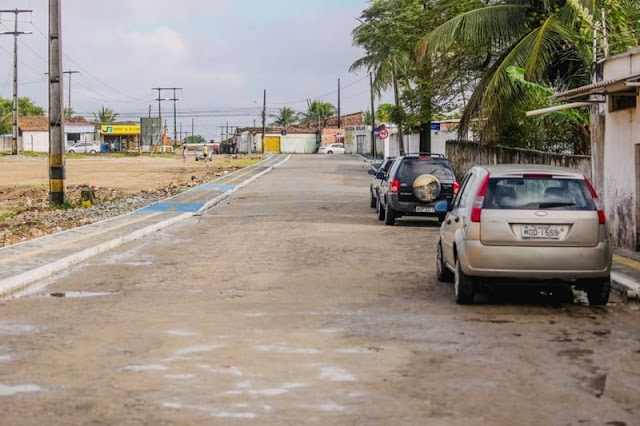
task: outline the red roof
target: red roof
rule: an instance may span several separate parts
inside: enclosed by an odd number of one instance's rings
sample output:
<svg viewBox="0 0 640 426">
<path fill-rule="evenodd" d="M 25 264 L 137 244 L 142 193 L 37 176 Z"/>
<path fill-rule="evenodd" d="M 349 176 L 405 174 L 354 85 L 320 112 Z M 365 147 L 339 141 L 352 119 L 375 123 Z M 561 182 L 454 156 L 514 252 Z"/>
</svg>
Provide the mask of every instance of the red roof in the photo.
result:
<svg viewBox="0 0 640 426">
<path fill-rule="evenodd" d="M 40 131 L 47 132 L 49 129 L 49 116 L 25 116 L 18 118 L 18 126 L 21 131 Z M 89 126 L 93 126 L 93 124 L 88 121 L 83 117 L 78 116 L 65 119 L 65 123 L 72 125 Z"/>
</svg>

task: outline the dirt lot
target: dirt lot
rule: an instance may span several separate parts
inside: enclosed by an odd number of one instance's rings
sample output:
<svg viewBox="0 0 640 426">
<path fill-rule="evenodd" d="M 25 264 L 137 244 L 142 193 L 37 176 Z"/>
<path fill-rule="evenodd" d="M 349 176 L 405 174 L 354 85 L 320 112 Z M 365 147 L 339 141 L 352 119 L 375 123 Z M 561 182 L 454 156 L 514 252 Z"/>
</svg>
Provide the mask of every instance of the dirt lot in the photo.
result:
<svg viewBox="0 0 640 426">
<path fill-rule="evenodd" d="M 150 202 L 181 192 L 195 185 L 213 180 L 217 177 L 261 160 L 260 156 L 214 156 L 212 163 L 196 162 L 192 156 L 184 163 L 180 155 L 131 156 L 111 155 L 87 156 L 73 155 L 66 158 L 67 188 L 66 195 L 71 207 L 63 214 L 58 210 L 52 210 L 49 205 L 48 179 L 49 167 L 47 156 L 30 157 L 20 156 L 0 156 L 0 247 L 104 219 L 104 214 L 97 208 L 84 209 L 80 207 L 80 188 L 84 186 L 96 187 L 96 207 L 105 203 L 112 205 L 125 204 L 114 209 L 120 213 L 132 208 L 137 208 L 146 200 Z M 131 203 L 131 197 L 135 197 L 137 203 Z"/>
</svg>

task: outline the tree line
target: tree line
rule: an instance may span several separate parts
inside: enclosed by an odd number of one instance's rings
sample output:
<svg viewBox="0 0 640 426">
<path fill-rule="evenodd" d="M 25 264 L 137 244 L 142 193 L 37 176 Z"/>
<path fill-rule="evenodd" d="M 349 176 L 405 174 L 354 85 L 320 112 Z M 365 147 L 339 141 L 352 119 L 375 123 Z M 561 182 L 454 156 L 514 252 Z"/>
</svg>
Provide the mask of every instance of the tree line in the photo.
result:
<svg viewBox="0 0 640 426">
<path fill-rule="evenodd" d="M 591 83 L 591 70 L 594 63 L 594 34 L 602 34 L 606 25 L 608 39 L 596 38 L 596 59 L 603 59 L 605 41 L 610 56 L 640 45 L 640 3 L 636 0 L 372 0 L 358 20 L 360 24 L 352 32 L 353 44 L 362 48 L 367 53 L 352 64 L 352 71 L 363 68 L 373 73 L 375 90 L 379 93 L 396 85 L 398 89 L 398 105 L 392 112 L 392 120 L 407 131 L 429 129 L 429 121 L 447 118 L 460 118 L 459 136 L 463 137 L 472 128 L 477 138 L 486 143 L 546 150 L 569 149 L 574 153 L 589 154 L 589 108 L 559 112 L 531 118 L 525 116 L 526 111 L 554 105 L 553 94 Z"/>
</svg>

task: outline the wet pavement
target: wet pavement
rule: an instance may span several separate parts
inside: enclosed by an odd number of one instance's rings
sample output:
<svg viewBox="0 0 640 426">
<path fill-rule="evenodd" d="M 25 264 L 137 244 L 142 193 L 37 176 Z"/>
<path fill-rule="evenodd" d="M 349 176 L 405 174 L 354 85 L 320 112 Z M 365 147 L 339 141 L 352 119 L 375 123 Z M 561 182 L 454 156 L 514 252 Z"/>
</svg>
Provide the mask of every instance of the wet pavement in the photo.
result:
<svg viewBox="0 0 640 426">
<path fill-rule="evenodd" d="M 217 204 L 239 189 L 286 161 L 290 156 L 280 154 L 272 156 L 259 163 L 242 169 L 170 198 L 125 215 L 78 228 L 13 245 L 0 249 L 0 299 L 17 296 L 29 289 L 30 284 L 50 276 L 72 265 L 131 241 L 172 225 L 192 216 L 201 214 L 205 210 Z"/>
</svg>

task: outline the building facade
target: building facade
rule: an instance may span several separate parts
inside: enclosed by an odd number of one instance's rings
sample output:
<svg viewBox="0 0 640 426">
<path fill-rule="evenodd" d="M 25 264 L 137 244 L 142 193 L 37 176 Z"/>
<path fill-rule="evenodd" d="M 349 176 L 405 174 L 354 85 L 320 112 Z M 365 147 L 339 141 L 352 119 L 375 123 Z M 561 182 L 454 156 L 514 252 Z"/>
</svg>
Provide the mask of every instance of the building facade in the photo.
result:
<svg viewBox="0 0 640 426">
<path fill-rule="evenodd" d="M 611 239 L 615 246 L 636 251 L 640 251 L 640 104 L 638 100 L 638 90 L 640 86 L 640 49 L 635 49 L 622 54 L 607 58 L 596 65 L 592 84 L 559 94 L 557 98 L 564 101 L 586 100 L 592 103 L 591 110 L 591 135 L 592 173 L 594 184 L 600 196 L 603 200 Z"/>
</svg>

